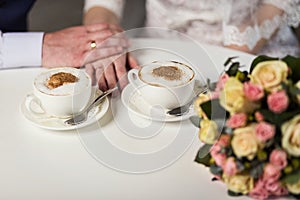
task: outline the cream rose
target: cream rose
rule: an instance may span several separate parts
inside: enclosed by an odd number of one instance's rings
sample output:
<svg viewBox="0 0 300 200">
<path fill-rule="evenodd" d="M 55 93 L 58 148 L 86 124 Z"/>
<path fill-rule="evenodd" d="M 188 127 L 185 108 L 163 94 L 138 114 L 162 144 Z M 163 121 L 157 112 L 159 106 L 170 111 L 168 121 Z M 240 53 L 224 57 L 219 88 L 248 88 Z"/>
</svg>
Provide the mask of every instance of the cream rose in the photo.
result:
<svg viewBox="0 0 300 200">
<path fill-rule="evenodd" d="M 200 124 L 199 137 L 201 141 L 208 144 L 212 144 L 216 141 L 218 134 L 218 129 L 217 125 L 214 121 L 206 119 L 202 119 L 204 120 L 201 120 Z"/>
<path fill-rule="evenodd" d="M 243 90 L 243 84 L 237 79 L 233 77 L 230 77 L 226 82 L 223 90 L 221 91 L 220 96 L 220 103 L 225 109 L 231 113 L 245 112 L 246 113 L 251 112 L 259 106 L 258 104 L 250 101 L 245 97 Z"/>
<path fill-rule="evenodd" d="M 300 180 L 298 180 L 298 182 L 294 184 L 286 184 L 288 191 L 294 194 L 300 194 Z"/>
<path fill-rule="evenodd" d="M 253 189 L 254 185 L 254 180 L 251 176 L 247 175 L 237 174 L 238 175 L 230 176 L 223 175 L 224 182 L 225 182 L 229 190 L 230 190 L 237 193 L 247 194 Z"/>
<path fill-rule="evenodd" d="M 296 115 L 295 117 L 288 121 L 283 124 L 281 128 L 282 134 L 282 147 L 290 154 L 294 156 L 300 156 L 300 115 Z"/>
<path fill-rule="evenodd" d="M 281 82 L 286 80 L 287 79 L 288 71 L 288 67 L 286 63 L 282 61 L 278 60 L 273 60 L 275 61 L 266 61 L 258 63 L 255 67 L 251 74 L 251 80 L 253 83 L 261 85 L 265 89 L 269 91 L 273 91 L 279 89 L 280 87 Z"/>
<path fill-rule="evenodd" d="M 295 85 L 299 90 L 300 88 L 300 81 L 298 81 Z M 300 95 L 297 95 L 297 101 L 300 106 Z"/>
<path fill-rule="evenodd" d="M 233 150 L 233 151 L 237 157 L 246 157 L 250 160 L 252 160 L 255 156 L 256 155 L 260 145 L 256 139 L 255 134 L 255 125 L 253 124 L 246 127 L 240 128 L 234 130 L 234 135 L 232 140 L 231 143 Z"/>
<path fill-rule="evenodd" d="M 205 113 L 203 111 L 200 106 L 201 104 L 210 100 L 210 98 L 208 94 L 205 94 L 201 93 L 197 98 L 194 103 L 194 106 L 195 110 L 201 118 L 207 119 L 207 117 Z"/>
</svg>

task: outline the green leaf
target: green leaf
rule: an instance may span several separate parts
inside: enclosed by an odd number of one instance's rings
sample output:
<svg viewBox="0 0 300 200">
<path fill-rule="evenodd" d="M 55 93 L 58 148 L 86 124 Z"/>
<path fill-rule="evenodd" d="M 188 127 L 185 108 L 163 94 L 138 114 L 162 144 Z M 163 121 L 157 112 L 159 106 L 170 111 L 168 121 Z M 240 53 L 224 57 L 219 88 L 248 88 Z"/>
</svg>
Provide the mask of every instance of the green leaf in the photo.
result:
<svg viewBox="0 0 300 200">
<path fill-rule="evenodd" d="M 193 125 L 199 128 L 200 128 L 200 124 L 201 118 L 198 116 L 192 116 L 189 118 Z"/>
<path fill-rule="evenodd" d="M 250 175 L 255 179 L 257 179 L 262 175 L 264 167 L 264 163 L 259 163 L 259 164 L 255 166 L 250 169 Z"/>
<path fill-rule="evenodd" d="M 265 148 L 269 148 L 270 147 L 274 144 L 275 140 L 273 137 L 272 139 L 271 139 L 267 141 L 266 140 L 265 147 Z"/>
<path fill-rule="evenodd" d="M 206 156 L 210 153 L 210 150 L 213 145 L 209 144 L 204 144 L 199 150 L 197 156 L 199 158 L 204 158 Z"/>
<path fill-rule="evenodd" d="M 288 65 L 291 70 L 291 78 L 295 84 L 299 79 L 300 81 L 300 58 L 297 58 L 289 55 L 285 57 L 281 60 L 283 61 Z"/>
<path fill-rule="evenodd" d="M 245 170 L 245 167 L 242 161 L 241 160 L 237 160 L 235 161 L 238 171 L 242 171 Z"/>
<path fill-rule="evenodd" d="M 215 175 L 220 176 L 221 176 L 223 171 L 221 167 L 216 165 L 211 165 L 210 168 L 210 172 Z"/>
<path fill-rule="evenodd" d="M 212 145 L 206 144 L 204 145 L 200 148 L 194 161 L 200 164 L 203 164 L 205 166 L 210 166 L 210 164 L 211 156 L 209 152 Z"/>
<path fill-rule="evenodd" d="M 229 135 L 232 135 L 233 133 L 233 129 L 229 127 L 225 126 L 223 130 L 223 132 Z"/>
<path fill-rule="evenodd" d="M 261 56 L 256 57 L 252 62 L 250 69 L 250 73 L 251 73 L 257 64 L 264 61 L 277 60 L 279 60 L 279 58 L 271 57 L 263 55 L 259 55 Z"/>
<path fill-rule="evenodd" d="M 296 115 L 300 113 L 300 110 L 286 111 L 282 113 L 278 114 L 276 114 L 269 110 L 260 110 L 261 114 L 264 116 L 265 120 L 273 124 L 280 125 L 286 121 L 290 119 Z"/>
<path fill-rule="evenodd" d="M 284 183 L 293 184 L 297 183 L 300 179 L 300 169 L 297 169 L 297 170 L 291 173 L 286 175 L 281 179 Z"/>
<path fill-rule="evenodd" d="M 202 110 L 203 110 L 206 115 L 210 120 L 221 119 L 225 119 L 226 115 L 226 112 L 224 108 L 220 105 L 219 100 L 220 99 L 213 99 L 213 100 L 205 102 L 200 105 Z"/>
<path fill-rule="evenodd" d="M 230 76 L 234 76 L 238 73 L 240 65 L 240 63 L 238 62 L 234 62 L 234 64 L 233 62 L 227 71 L 227 74 Z"/>
<path fill-rule="evenodd" d="M 299 95 L 300 93 L 300 89 L 294 86 L 291 86 L 289 90 L 290 93 L 294 96 Z"/>
<path fill-rule="evenodd" d="M 237 193 L 230 190 L 227 191 L 227 192 L 229 196 L 235 197 L 239 196 L 243 196 L 243 194 L 241 193 Z"/>
<path fill-rule="evenodd" d="M 224 66 L 226 67 L 233 59 L 237 58 L 237 56 L 233 56 L 235 57 L 230 57 L 225 61 Z"/>
</svg>

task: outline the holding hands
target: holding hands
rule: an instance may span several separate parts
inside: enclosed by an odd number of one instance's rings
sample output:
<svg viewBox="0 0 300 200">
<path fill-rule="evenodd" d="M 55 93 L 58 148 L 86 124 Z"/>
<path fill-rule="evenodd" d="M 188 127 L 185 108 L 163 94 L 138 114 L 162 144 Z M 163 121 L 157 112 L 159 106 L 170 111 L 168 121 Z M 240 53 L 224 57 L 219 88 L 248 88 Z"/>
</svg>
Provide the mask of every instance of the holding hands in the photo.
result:
<svg viewBox="0 0 300 200">
<path fill-rule="evenodd" d="M 76 67 L 86 66 L 86 71 L 92 78 L 94 84 L 98 84 L 99 88 L 104 91 L 110 88 L 115 87 L 118 82 L 122 89 L 127 83 L 126 74 L 127 72 L 126 63 L 128 64 L 127 68 L 138 68 L 137 62 L 129 55 L 126 55 L 126 50 L 128 46 L 128 40 L 116 33 L 122 32 L 122 29 L 115 25 L 103 23 L 90 25 L 73 27 L 64 29 L 53 33 L 46 33 L 44 37 L 42 55 L 42 63 L 43 67 L 59 67 L 63 66 Z"/>
</svg>

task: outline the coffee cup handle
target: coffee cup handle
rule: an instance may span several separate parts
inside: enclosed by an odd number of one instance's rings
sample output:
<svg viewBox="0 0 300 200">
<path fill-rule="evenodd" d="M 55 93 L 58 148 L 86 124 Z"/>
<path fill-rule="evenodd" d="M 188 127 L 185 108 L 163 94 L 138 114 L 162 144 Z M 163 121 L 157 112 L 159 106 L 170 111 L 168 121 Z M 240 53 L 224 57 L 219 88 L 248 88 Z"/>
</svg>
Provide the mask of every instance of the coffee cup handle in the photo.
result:
<svg viewBox="0 0 300 200">
<path fill-rule="evenodd" d="M 43 108 L 39 99 L 33 94 L 28 94 L 26 98 L 25 105 L 27 109 L 28 110 L 37 118 L 45 117 L 47 116 L 46 113 Z"/>
<path fill-rule="evenodd" d="M 139 84 L 138 83 L 139 79 L 138 81 L 138 74 L 139 70 L 135 69 L 131 69 L 128 73 L 128 80 L 130 84 L 131 84 L 136 88 L 138 88 Z"/>
</svg>

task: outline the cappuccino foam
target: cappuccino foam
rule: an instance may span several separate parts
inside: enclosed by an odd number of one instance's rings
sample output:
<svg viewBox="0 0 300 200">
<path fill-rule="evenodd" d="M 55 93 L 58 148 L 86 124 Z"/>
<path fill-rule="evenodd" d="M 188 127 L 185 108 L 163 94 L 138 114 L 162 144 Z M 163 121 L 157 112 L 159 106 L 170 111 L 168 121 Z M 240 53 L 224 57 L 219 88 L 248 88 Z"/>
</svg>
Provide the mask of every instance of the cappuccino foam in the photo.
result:
<svg viewBox="0 0 300 200">
<path fill-rule="evenodd" d="M 61 68 L 59 69 L 51 70 L 47 72 L 40 74 L 35 80 L 34 84 L 37 89 L 41 92 L 49 95 L 58 96 L 63 96 L 75 94 L 85 89 L 89 86 L 90 82 L 89 78 L 84 72 L 77 69 L 67 68 Z M 58 87 L 54 88 L 49 88 L 48 82 L 51 77 L 56 74 L 60 73 L 62 72 L 71 74 L 77 78 L 76 82 L 65 83 L 62 85 Z"/>
<path fill-rule="evenodd" d="M 157 66 L 158 65 L 148 66 L 141 69 L 139 75 L 141 79 L 142 80 L 147 83 L 156 86 L 160 86 L 175 87 L 183 85 L 189 82 L 194 77 L 194 73 L 192 69 L 191 68 L 187 66 L 174 63 L 172 65 L 164 66 L 165 65 Z"/>
</svg>

